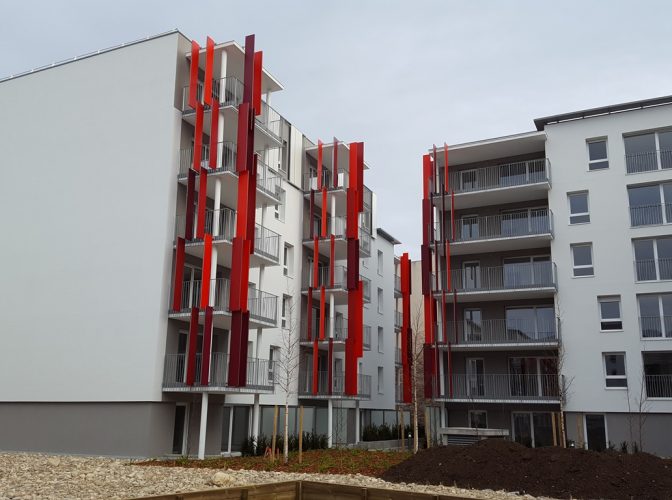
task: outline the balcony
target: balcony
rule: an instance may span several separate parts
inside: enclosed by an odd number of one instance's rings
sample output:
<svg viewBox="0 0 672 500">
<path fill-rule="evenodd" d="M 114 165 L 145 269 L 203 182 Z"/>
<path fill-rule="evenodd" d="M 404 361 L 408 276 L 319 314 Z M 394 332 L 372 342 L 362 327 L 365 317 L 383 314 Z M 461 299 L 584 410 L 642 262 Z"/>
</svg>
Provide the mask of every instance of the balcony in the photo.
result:
<svg viewBox="0 0 672 500">
<path fill-rule="evenodd" d="M 221 352 L 211 353 L 209 385 L 201 385 L 202 354 L 196 353 L 195 384 L 189 387 L 186 383 L 186 354 L 166 354 L 165 357 L 162 388 L 164 392 L 223 392 L 240 393 L 273 392 L 273 363 L 267 360 L 248 358 L 247 363 L 247 382 L 245 387 L 229 387 L 228 382 L 229 354 Z"/>
<path fill-rule="evenodd" d="M 256 327 L 275 327 L 277 323 L 277 296 L 254 288 L 248 288 L 248 308 L 250 316 L 250 325 Z M 230 310 L 229 306 L 230 294 L 230 281 L 226 278 L 216 278 L 209 281 L 210 291 L 214 312 L 214 323 L 216 327 L 230 329 Z M 173 310 L 169 311 L 169 317 L 179 319 L 189 319 L 192 307 L 200 307 L 202 284 L 201 280 L 184 281 L 182 288 L 181 305 L 179 310 Z M 202 317 L 205 311 L 200 310 Z"/>
<path fill-rule="evenodd" d="M 227 207 L 216 210 L 205 210 L 205 232 L 213 235 L 213 243 L 218 249 L 217 261 L 219 265 L 230 268 L 231 264 L 232 243 L 235 235 L 236 221 L 236 212 Z M 250 264 L 253 268 L 262 265 L 279 265 L 280 253 L 280 235 L 273 231 L 259 224 L 255 224 L 254 252 L 251 256 Z M 202 239 L 194 239 L 186 242 L 185 249 L 186 253 L 202 259 L 203 255 L 204 243 Z M 186 215 L 177 215 L 175 226 L 175 240 L 185 234 Z M 197 223 L 195 214 L 192 228 L 196 228 Z"/>
<path fill-rule="evenodd" d="M 645 382 L 646 394 L 648 398 L 672 398 L 672 374 L 666 374 L 664 375 L 645 375 Z"/>
<path fill-rule="evenodd" d="M 646 339 L 664 339 L 662 338 L 672 339 L 672 316 L 666 315 L 662 316 L 640 316 L 639 319 L 641 338 Z"/>
<path fill-rule="evenodd" d="M 644 226 L 668 224 L 672 223 L 672 203 L 657 203 L 659 204 L 654 204 L 634 206 L 630 206 L 630 215 L 631 227 L 637 227 Z"/>
<path fill-rule="evenodd" d="M 343 190 L 347 189 L 349 176 L 347 171 L 339 171 L 335 178 L 332 171 L 323 168 L 322 173 L 322 186 L 329 191 L 339 190 Z M 303 191 L 309 193 L 311 190 L 318 191 L 315 196 L 319 196 L 319 189 L 320 190 L 317 173 L 315 170 L 310 172 L 304 172 L 302 178 L 302 187 Z"/>
<path fill-rule="evenodd" d="M 517 374 L 513 375 L 509 374 L 455 374 L 443 378 L 440 390 L 435 392 L 435 399 L 456 402 L 469 402 L 498 403 L 510 402 L 523 403 L 559 403 L 561 394 L 560 387 L 560 376 L 553 374 L 533 374 L 525 375 Z"/>
<path fill-rule="evenodd" d="M 371 395 L 371 376 L 362 374 L 358 374 L 358 386 L 357 395 L 346 395 L 344 392 L 345 378 L 343 373 L 332 373 L 331 388 L 329 384 L 328 371 L 318 371 L 317 386 L 314 391 L 314 382 L 312 372 L 299 371 L 299 376 L 298 393 L 300 398 L 317 399 L 370 399 Z"/>
<path fill-rule="evenodd" d="M 395 298 L 399 298 L 402 294 L 401 289 L 401 280 L 399 275 L 395 274 L 394 277 L 394 292 Z"/>
<path fill-rule="evenodd" d="M 403 312 L 398 310 L 395 310 L 394 322 L 394 326 L 396 330 L 400 330 L 403 326 Z"/>
<path fill-rule="evenodd" d="M 445 326 L 445 338 L 458 340 L 451 345 L 454 351 L 462 350 L 466 351 L 473 350 L 477 351 L 502 349 L 507 350 L 523 349 L 527 350 L 538 348 L 545 349 L 558 347 L 558 334 L 557 321 L 550 321 L 539 319 L 489 319 L 491 320 L 447 322 Z"/>
<path fill-rule="evenodd" d="M 625 154 L 626 170 L 627 174 L 632 174 L 664 170 L 672 168 L 672 150 L 653 150 L 655 151 L 642 152 L 634 154 Z"/>
<path fill-rule="evenodd" d="M 546 208 L 542 208 L 497 215 L 478 217 L 462 217 L 455 222 L 455 233 L 453 238 L 450 234 L 450 226 L 444 228 L 451 242 L 451 255 L 459 255 L 469 253 L 486 253 L 496 251 L 507 251 L 517 249 L 538 248 L 548 244 L 553 237 L 553 223 L 552 212 Z M 436 223 L 435 228 L 435 239 L 441 240 L 440 224 Z"/>
<path fill-rule="evenodd" d="M 314 272 L 312 267 L 304 271 L 302 282 L 302 292 L 306 294 L 309 288 L 313 288 L 313 297 L 319 296 L 319 288 L 324 286 L 327 291 L 334 294 L 335 302 L 340 305 L 347 302 L 347 267 L 342 265 L 336 265 L 333 269 L 333 276 L 332 278 L 330 266 L 320 266 L 318 270 L 318 279 L 316 283 L 314 281 Z M 360 274 L 360 280 L 362 281 L 364 302 L 370 302 L 371 296 L 371 287 L 370 280 Z"/>
<path fill-rule="evenodd" d="M 513 200 L 524 201 L 537 199 L 550 188 L 550 162 L 545 158 L 537 159 L 478 168 L 455 171 L 449 171 L 449 187 L 455 194 L 455 208 L 460 209 L 507 203 Z M 441 206 L 441 196 L 437 194 L 434 198 L 436 206 Z M 443 169 L 440 169 L 439 184 L 444 184 Z"/>
<path fill-rule="evenodd" d="M 636 281 L 649 281 L 672 280 L 672 259 L 668 258 L 660 258 L 656 259 L 643 259 L 634 261 Z"/>
<path fill-rule="evenodd" d="M 452 290 L 458 292 L 461 297 L 468 298 L 472 300 L 503 300 L 509 298 L 519 299 L 549 297 L 555 293 L 557 285 L 557 272 L 555 263 L 544 261 L 526 263 L 512 263 L 502 266 L 481 268 L 477 265 L 451 270 L 451 279 L 450 286 L 445 282 L 445 278 L 439 282 L 439 290 L 434 290 L 439 297 L 441 286 L 447 291 L 446 299 L 452 302 Z M 432 275 L 432 286 L 436 289 L 436 283 Z"/>
<path fill-rule="evenodd" d="M 327 236 L 322 237 L 322 221 L 318 218 L 313 218 L 312 237 L 310 227 L 307 223 L 304 224 L 303 239 L 303 245 L 314 251 L 315 241 L 316 237 L 319 241 L 318 245 L 320 254 L 328 258 L 332 258 L 331 251 L 331 235 L 334 235 L 334 260 L 347 260 L 346 217 L 342 216 L 328 216 L 326 221 L 327 229 Z M 359 227 L 359 240 L 360 258 L 369 257 L 371 252 L 371 236 L 363 227 Z"/>
<path fill-rule="evenodd" d="M 335 323 L 333 329 L 333 340 L 334 346 L 342 345 L 348 337 L 347 318 L 338 317 L 340 318 Z M 301 329 L 300 336 L 300 343 L 303 345 L 312 346 L 316 336 L 319 336 L 319 328 L 318 324 L 315 320 L 312 329 L 312 338 L 308 339 L 308 332 L 305 326 Z M 329 342 L 329 321 L 327 318 L 325 328 L 325 339 L 321 341 L 318 337 L 318 342 Z"/>
</svg>

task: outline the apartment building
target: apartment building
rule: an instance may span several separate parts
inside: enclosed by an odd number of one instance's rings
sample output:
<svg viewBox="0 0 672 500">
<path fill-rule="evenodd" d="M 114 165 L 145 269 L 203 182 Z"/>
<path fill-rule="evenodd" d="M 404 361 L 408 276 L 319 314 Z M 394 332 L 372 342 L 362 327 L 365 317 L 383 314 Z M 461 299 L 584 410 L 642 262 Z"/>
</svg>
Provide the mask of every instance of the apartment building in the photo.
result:
<svg viewBox="0 0 672 500">
<path fill-rule="evenodd" d="M 563 438 L 576 445 L 596 449 L 636 442 L 639 449 L 664 455 L 672 455 L 672 439 L 666 429 L 672 421 L 672 344 L 667 317 L 672 290 L 666 269 L 672 234 L 669 225 L 670 152 L 672 148 L 672 97 L 663 97 L 535 119 L 536 130 L 521 134 L 435 148 L 424 156 L 422 276 L 425 334 L 426 396 L 442 406 L 442 424 L 446 440 L 455 442 L 472 440 L 475 433 L 505 436 L 532 447 L 559 444 Z"/>
<path fill-rule="evenodd" d="M 297 406 L 304 406 L 304 431 L 327 435 L 331 445 L 358 442 L 360 423 L 370 411 L 395 411 L 394 246 L 398 241 L 376 225 L 376 196 L 365 184 L 364 143 L 313 142 L 271 106 L 272 96 L 283 87 L 267 69 L 251 35 L 242 46 L 235 42 L 199 44 L 174 31 L 0 80 L 2 171 L 0 220 L 8 235 L 0 254 L 10 265 L 0 285 L 0 329 L 4 343 L 0 355 L 0 444 L 3 449 L 131 456 L 208 455 L 239 452 L 248 437 L 272 433 L 274 405 L 290 404 L 290 433 L 298 433 Z"/>
</svg>

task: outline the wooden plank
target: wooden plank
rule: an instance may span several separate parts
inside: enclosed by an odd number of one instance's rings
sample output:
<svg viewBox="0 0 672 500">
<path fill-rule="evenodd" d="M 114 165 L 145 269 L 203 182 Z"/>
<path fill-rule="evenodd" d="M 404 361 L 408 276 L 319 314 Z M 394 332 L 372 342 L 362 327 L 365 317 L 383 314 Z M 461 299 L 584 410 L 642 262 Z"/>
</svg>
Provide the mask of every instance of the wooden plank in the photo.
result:
<svg viewBox="0 0 672 500">
<path fill-rule="evenodd" d="M 366 489 L 361 487 L 346 485 L 326 483 L 320 483 L 308 481 L 302 481 L 301 492 L 301 500 L 323 500 L 327 498 L 339 500 L 350 500 L 366 498 Z"/>
</svg>

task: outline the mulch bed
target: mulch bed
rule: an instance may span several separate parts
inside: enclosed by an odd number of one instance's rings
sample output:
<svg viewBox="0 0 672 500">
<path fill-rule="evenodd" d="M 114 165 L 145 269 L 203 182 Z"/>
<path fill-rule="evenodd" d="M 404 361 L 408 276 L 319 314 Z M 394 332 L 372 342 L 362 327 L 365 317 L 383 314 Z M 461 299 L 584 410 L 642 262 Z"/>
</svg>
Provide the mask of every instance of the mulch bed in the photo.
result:
<svg viewBox="0 0 672 500">
<path fill-rule="evenodd" d="M 213 458 L 202 460 L 185 459 L 169 460 L 152 460 L 138 463 L 134 465 L 204 468 L 288 472 L 336 474 L 360 474 L 377 477 L 391 467 L 407 459 L 411 454 L 407 452 L 373 451 L 361 450 L 344 450 L 333 449 L 329 450 L 313 450 L 304 452 L 302 464 L 298 462 L 298 452 L 290 452 L 288 464 L 284 464 L 281 457 L 272 464 L 268 458 L 257 457 Z"/>
<path fill-rule="evenodd" d="M 605 499 L 672 499 L 672 460 L 664 459 L 645 453 L 625 454 L 612 451 L 596 452 L 580 449 L 566 449 L 555 447 L 531 449 L 510 441 L 492 439 L 482 441 L 470 446 L 445 446 L 425 450 L 390 468 L 380 476 L 384 481 L 456 486 L 464 488 L 503 490 L 525 494 L 558 498 Z"/>
</svg>

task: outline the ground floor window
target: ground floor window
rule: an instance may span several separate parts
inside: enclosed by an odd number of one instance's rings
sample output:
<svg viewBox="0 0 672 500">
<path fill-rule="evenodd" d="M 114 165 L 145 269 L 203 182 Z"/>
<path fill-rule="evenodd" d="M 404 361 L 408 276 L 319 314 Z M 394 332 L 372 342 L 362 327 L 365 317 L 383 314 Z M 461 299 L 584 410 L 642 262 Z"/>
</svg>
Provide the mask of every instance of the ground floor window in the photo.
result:
<svg viewBox="0 0 672 500">
<path fill-rule="evenodd" d="M 185 455 L 185 436 L 186 434 L 185 429 L 187 422 L 187 406 L 183 404 L 178 404 L 175 408 L 174 430 L 173 435 L 172 454 Z"/>
<path fill-rule="evenodd" d="M 512 412 L 513 428 L 513 437 L 515 441 L 529 447 L 553 446 L 553 425 L 551 412 Z"/>
<path fill-rule="evenodd" d="M 483 410 L 470 410 L 469 413 L 469 424 L 470 428 L 487 428 L 487 411 Z"/>
<path fill-rule="evenodd" d="M 585 426 L 585 431 L 587 443 L 586 444 L 588 449 L 596 451 L 604 451 L 607 446 L 607 435 L 605 414 L 587 414 L 584 416 Z"/>
<path fill-rule="evenodd" d="M 222 427 L 221 451 L 225 453 L 241 452 L 244 442 L 248 437 L 250 433 L 250 417 L 251 411 L 249 406 L 223 406 Z"/>
</svg>

